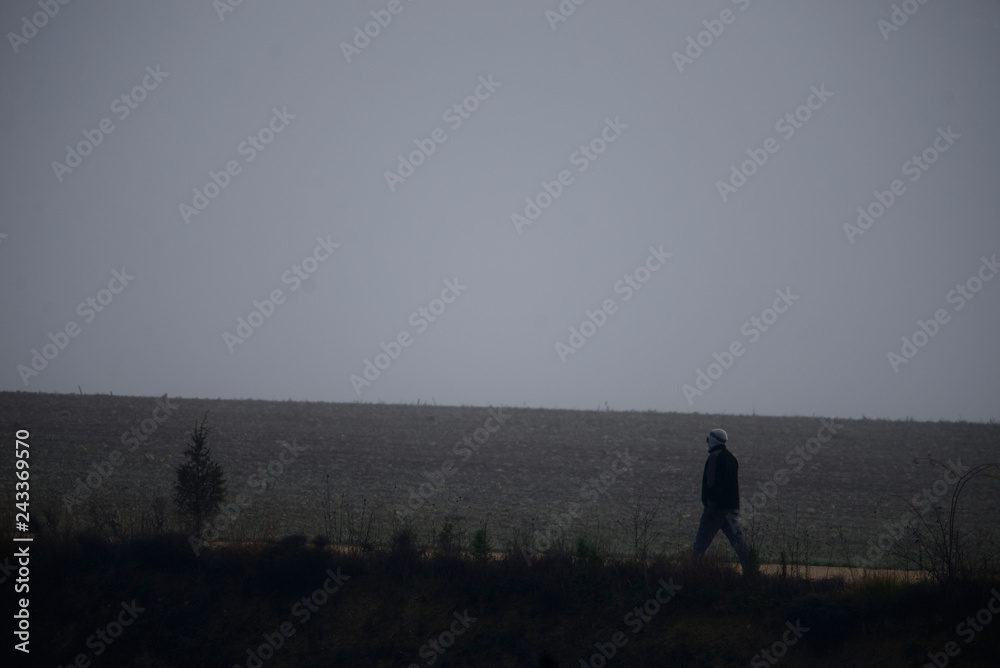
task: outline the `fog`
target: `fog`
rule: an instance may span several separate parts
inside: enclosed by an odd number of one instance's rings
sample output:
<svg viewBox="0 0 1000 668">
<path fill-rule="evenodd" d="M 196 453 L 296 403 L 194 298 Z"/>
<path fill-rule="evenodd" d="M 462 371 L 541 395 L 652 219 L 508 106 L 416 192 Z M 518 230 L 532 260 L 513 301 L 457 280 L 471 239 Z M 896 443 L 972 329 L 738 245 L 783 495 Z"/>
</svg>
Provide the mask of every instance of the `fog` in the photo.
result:
<svg viewBox="0 0 1000 668">
<path fill-rule="evenodd" d="M 907 2 L 718 0 L 694 3 L 564 1 L 483 3 L 440 0 L 103 2 L 16 0 L 0 8 L 2 168 L 0 238 L 0 390 L 210 397 L 623 409 L 748 414 L 984 420 L 1000 417 L 1000 301 L 998 156 L 1000 5 L 986 0 Z"/>
</svg>

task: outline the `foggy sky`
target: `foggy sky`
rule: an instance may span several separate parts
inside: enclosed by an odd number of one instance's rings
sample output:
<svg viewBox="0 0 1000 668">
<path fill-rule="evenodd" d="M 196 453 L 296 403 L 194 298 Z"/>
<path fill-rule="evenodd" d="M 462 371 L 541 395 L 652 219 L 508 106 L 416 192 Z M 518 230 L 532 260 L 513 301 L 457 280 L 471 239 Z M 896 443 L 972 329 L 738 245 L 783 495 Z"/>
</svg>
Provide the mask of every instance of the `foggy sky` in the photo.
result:
<svg viewBox="0 0 1000 668">
<path fill-rule="evenodd" d="M 1000 417 L 1000 304 L 998 156 L 1000 5 L 989 0 L 628 2 L 387 0 L 335 2 L 71 2 L 15 0 L 0 8 L 2 168 L 0 238 L 0 389 L 173 396 L 597 408 L 860 417 L 985 420 Z M 422 145 L 428 154 L 406 179 L 385 176 Z M 241 343 L 239 318 L 261 321 Z M 859 206 L 880 215 L 856 229 Z M 546 207 L 526 214 L 527 198 Z"/>
</svg>

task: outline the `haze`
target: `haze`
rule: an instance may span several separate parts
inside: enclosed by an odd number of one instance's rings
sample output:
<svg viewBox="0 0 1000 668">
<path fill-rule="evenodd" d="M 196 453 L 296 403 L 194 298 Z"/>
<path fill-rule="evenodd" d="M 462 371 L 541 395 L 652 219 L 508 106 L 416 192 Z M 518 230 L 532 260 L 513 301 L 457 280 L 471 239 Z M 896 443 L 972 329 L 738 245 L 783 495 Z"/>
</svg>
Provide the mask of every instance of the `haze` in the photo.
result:
<svg viewBox="0 0 1000 668">
<path fill-rule="evenodd" d="M 424 0 L 324 2 L 15 2 L 0 8 L 3 148 L 0 235 L 0 389 L 170 396 L 624 409 L 747 414 L 986 420 L 1000 416 L 1000 302 L 998 153 L 1000 5 L 986 0 L 908 2 L 719 0 L 693 3 L 527 0 L 492 3 Z"/>
</svg>

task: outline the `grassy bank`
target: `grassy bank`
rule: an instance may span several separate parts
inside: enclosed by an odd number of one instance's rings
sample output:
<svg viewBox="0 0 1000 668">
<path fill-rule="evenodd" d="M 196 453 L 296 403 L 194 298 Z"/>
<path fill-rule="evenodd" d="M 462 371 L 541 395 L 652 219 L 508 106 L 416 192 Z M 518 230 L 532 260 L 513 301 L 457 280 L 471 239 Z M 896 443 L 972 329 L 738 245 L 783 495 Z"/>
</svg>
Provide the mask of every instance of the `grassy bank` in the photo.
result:
<svg viewBox="0 0 1000 668">
<path fill-rule="evenodd" d="M 93 534 L 38 539 L 32 545 L 32 665 L 79 665 L 157 667 L 176 666 L 600 666 L 697 666 L 772 665 L 761 650 L 783 666 L 922 665 L 954 641 L 963 666 L 993 665 L 1000 648 L 1000 623 L 956 628 L 991 605 L 1000 610 L 1000 578 L 948 584 L 903 581 L 890 576 L 818 580 L 763 574 L 745 577 L 724 562 L 661 557 L 649 563 L 579 559 L 570 554 L 550 551 L 529 561 L 517 553 L 479 559 L 459 554 L 426 554 L 402 531 L 383 549 L 339 551 L 297 536 L 254 547 L 231 546 L 205 550 L 196 557 L 185 536 L 173 533 L 115 544 Z"/>
</svg>

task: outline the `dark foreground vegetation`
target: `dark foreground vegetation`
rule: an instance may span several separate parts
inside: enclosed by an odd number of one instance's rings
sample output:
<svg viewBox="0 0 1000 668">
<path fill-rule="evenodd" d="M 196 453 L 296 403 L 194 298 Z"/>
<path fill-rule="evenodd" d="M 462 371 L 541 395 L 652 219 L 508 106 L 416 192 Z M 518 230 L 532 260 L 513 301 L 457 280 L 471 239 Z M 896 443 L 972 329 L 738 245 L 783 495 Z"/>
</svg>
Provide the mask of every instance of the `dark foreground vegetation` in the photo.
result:
<svg viewBox="0 0 1000 668">
<path fill-rule="evenodd" d="M 528 562 L 521 554 L 426 553 L 415 545 L 412 534 L 402 529 L 387 546 L 370 549 L 334 549 L 323 540 L 296 536 L 260 545 L 217 546 L 195 555 L 185 534 L 173 533 L 116 543 L 93 534 L 37 538 L 32 545 L 32 665 L 165 667 L 170 666 L 581 666 L 922 666 L 937 658 L 938 665 L 995 666 L 1000 643 L 1000 576 L 961 582 L 906 582 L 891 576 L 820 580 L 757 574 L 744 577 L 725 562 L 661 557 L 647 562 L 600 559 L 580 543 L 576 554 L 551 551 Z"/>
<path fill-rule="evenodd" d="M 23 485 L 0 487 L 6 513 L 0 513 L 0 575 L 8 634 L 16 628 L 15 612 L 30 611 L 30 654 L 16 653 L 17 665 L 260 668 L 275 666 L 880 666 L 995 666 L 1000 641 L 1000 545 L 995 520 L 1000 467 L 994 460 L 1000 425 L 508 408 L 373 405 L 0 393 L 0 431 L 25 442 L 18 457 L 0 458 L 0 477 Z M 718 535 L 705 560 L 691 560 L 690 548 L 701 510 L 699 494 L 706 430 L 725 425 L 740 457 L 741 519 L 758 572 L 739 574 L 728 541 Z M 812 579 L 822 565 L 840 566 L 840 579 Z M 22 567 L 17 551 L 28 548 L 31 556 Z M 29 545 L 11 540 L 31 534 Z"/>
</svg>

